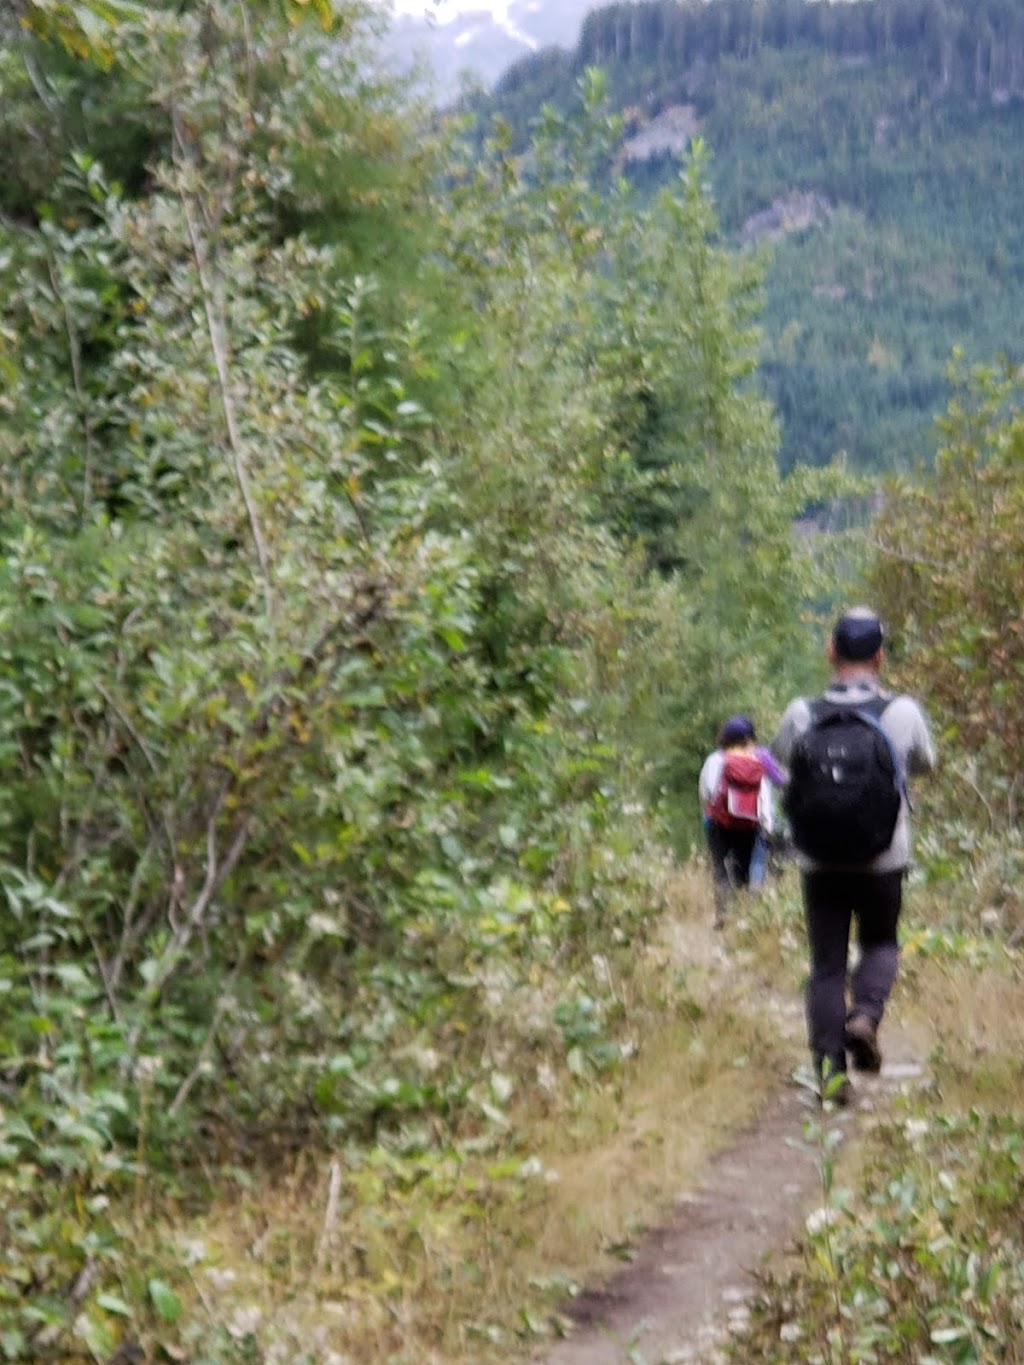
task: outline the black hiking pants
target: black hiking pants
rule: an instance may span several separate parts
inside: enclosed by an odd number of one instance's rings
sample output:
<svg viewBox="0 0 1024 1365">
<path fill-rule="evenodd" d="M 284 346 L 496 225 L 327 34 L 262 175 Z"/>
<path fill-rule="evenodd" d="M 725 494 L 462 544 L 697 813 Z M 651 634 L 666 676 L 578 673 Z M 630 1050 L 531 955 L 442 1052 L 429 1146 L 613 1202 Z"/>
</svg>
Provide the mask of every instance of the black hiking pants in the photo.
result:
<svg viewBox="0 0 1024 1365">
<path fill-rule="evenodd" d="M 706 823 L 706 832 L 714 882 L 716 886 L 733 887 L 747 886 L 750 882 L 751 861 L 759 831 L 756 826 L 745 828 L 727 828 L 709 819 Z"/>
<path fill-rule="evenodd" d="M 897 931 L 901 908 L 904 870 L 876 873 L 848 870 L 827 870 L 802 873 L 802 887 L 810 954 L 810 974 L 805 997 L 810 1048 L 819 1066 L 826 1058 L 836 1071 L 846 1072 L 845 1027 L 848 1012 L 846 995 L 848 955 L 851 923 L 855 918 L 860 956 L 852 977 L 849 1013 L 863 1013 L 877 1025 L 881 1020 L 897 975 L 899 953 Z"/>
<path fill-rule="evenodd" d="M 705 825 L 713 879 L 716 928 L 726 923 L 729 902 L 733 888 L 750 886 L 752 857 L 759 832 L 756 826 L 748 828 L 727 828 L 708 818 Z"/>
</svg>

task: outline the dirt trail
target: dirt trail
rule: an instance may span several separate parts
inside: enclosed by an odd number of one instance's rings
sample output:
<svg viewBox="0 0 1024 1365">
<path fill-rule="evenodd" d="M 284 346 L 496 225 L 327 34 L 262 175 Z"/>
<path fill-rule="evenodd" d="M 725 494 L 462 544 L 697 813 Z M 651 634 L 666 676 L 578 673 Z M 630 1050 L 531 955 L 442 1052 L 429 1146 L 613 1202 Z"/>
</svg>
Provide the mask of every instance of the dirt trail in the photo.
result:
<svg viewBox="0 0 1024 1365">
<path fill-rule="evenodd" d="M 806 1075 L 807 1085 L 794 1080 L 780 1086 L 755 1123 L 711 1162 L 700 1185 L 680 1193 L 672 1218 L 637 1245 L 635 1259 L 603 1287 L 582 1293 L 567 1310 L 577 1326 L 572 1336 L 534 1359 L 538 1365 L 710 1365 L 721 1358 L 721 1342 L 745 1319 L 747 1301 L 757 1288 L 757 1272 L 771 1253 L 788 1249 L 808 1213 L 823 1202 L 818 1147 L 805 1136 L 806 1122 L 822 1117 Z M 921 1079 L 923 1070 L 897 1020 L 889 1017 L 884 1030 L 885 1063 L 880 1077 L 856 1077 L 856 1104 L 826 1120 L 842 1129 L 847 1144 L 854 1139 L 859 1124 L 889 1103 L 894 1092 Z M 803 1014 L 800 1000 L 765 1000 L 762 993 L 756 1007 L 771 1010 L 788 1040 L 792 1036 L 794 1067 L 804 1056 Z M 712 965 L 728 951 L 719 939 L 710 941 L 698 925 L 679 926 L 687 941 L 679 947 Z"/>
</svg>

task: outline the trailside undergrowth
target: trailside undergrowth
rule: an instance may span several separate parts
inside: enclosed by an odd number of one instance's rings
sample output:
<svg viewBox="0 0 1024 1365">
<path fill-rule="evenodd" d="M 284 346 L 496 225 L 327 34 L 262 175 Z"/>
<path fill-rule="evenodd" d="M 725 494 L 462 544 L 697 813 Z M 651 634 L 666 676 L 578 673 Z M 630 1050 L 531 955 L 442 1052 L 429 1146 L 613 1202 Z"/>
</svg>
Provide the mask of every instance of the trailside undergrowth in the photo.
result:
<svg viewBox="0 0 1024 1365">
<path fill-rule="evenodd" d="M 918 845 L 922 861 L 910 884 L 903 928 L 902 970 L 892 1010 L 922 1050 L 923 1079 L 909 1081 L 887 1115 L 861 1118 L 854 1169 L 835 1151 L 822 1154 L 828 1175 L 822 1207 L 809 1215 L 795 1255 L 774 1260 L 755 1305 L 749 1328 L 731 1349 L 735 1360 L 851 1365 L 855 1362 L 1009 1362 L 1019 1360 L 1024 1251 L 1019 1215 L 1024 1175 L 1024 1067 L 1024 967 L 1016 943 L 1016 916 L 1004 914 L 1014 881 L 1000 882 L 995 854 L 1012 870 L 1018 842 L 1011 828 L 989 838 L 978 832 L 953 860 L 961 823 L 944 816 L 948 792 L 936 792 Z"/>
<path fill-rule="evenodd" d="M 768 709 L 801 658 L 792 606 L 804 589 L 788 519 L 799 496 L 775 470 L 776 428 L 754 385 L 756 275 L 719 247 L 700 154 L 657 206 L 601 208 L 590 175 L 607 131 L 598 77 L 583 81 L 577 120 L 543 119 L 529 164 L 495 136 L 484 161 L 469 166 L 370 58 L 374 12 L 360 1 L 199 0 L 142 6 L 133 0 L 28 1 L 0 17 L 0 136 L 19 146 L 0 174 L 0 753 L 0 1188 L 0 1354 L 11 1360 L 146 1358 L 254 1365 L 297 1342 L 213 1295 L 206 1269 L 241 1274 L 176 1234 L 249 1192 L 293 1190 L 305 1221 L 257 1228 L 244 1256 L 289 1287 L 330 1284 L 331 1303 L 367 1313 L 322 1349 L 448 1349 L 470 1286 L 508 1259 L 517 1209 L 545 1191 L 516 1115 L 581 1112 L 639 1075 L 651 1004 L 633 978 L 673 899 L 667 807 L 691 782 L 719 708 Z M 446 1260 L 456 1230 L 479 1219 L 492 1248 Z M 670 1027 L 687 1034 L 687 993 L 657 996 Z M 701 661 L 715 651 L 737 666 L 709 692 Z"/>
</svg>

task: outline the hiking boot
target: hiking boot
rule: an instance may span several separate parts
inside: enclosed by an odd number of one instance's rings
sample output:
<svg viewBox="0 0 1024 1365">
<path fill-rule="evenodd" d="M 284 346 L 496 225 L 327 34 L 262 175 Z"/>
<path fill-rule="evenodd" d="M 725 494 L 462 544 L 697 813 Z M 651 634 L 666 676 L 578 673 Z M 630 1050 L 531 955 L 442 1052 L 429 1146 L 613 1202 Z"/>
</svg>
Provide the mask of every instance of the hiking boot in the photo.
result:
<svg viewBox="0 0 1024 1365">
<path fill-rule="evenodd" d="M 852 1059 L 854 1068 L 862 1072 L 879 1073 L 882 1065 L 882 1057 L 877 1038 L 877 1024 L 863 1013 L 853 1013 L 847 1021 L 845 1035 L 845 1045 Z"/>
</svg>

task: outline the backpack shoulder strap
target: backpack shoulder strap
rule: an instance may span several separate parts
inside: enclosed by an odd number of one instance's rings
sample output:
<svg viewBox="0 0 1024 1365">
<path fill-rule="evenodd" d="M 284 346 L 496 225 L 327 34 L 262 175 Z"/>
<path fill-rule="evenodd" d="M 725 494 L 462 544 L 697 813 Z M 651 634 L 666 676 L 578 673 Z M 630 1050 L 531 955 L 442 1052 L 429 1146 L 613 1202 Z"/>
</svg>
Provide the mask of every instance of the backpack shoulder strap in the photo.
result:
<svg viewBox="0 0 1024 1365">
<path fill-rule="evenodd" d="M 884 739 L 892 760 L 898 788 L 910 808 L 911 802 L 904 767 L 891 737 L 881 723 L 881 715 L 893 698 L 888 694 L 881 694 L 855 709 L 855 713 Z"/>
</svg>

